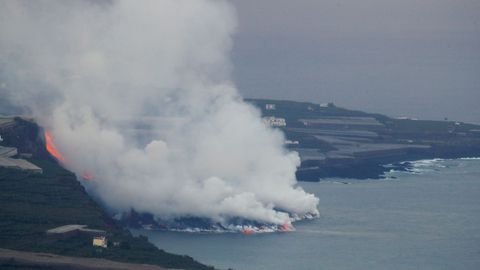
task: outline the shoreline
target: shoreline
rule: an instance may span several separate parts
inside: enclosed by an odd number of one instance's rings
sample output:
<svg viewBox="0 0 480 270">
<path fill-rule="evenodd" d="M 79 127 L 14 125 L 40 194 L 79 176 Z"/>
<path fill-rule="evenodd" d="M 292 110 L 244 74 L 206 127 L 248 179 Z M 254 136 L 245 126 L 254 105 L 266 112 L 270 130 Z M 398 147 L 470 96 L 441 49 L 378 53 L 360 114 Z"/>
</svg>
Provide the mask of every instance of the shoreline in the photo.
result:
<svg viewBox="0 0 480 270">
<path fill-rule="evenodd" d="M 424 160 L 433 160 L 438 159 L 445 160 L 468 159 L 480 159 L 480 151 L 478 154 L 468 155 L 457 155 L 453 154 L 437 156 L 431 155 L 415 156 L 390 160 L 386 159 L 385 161 L 371 160 L 362 160 L 351 163 L 336 163 L 336 164 L 320 166 L 314 169 L 304 168 L 300 168 L 297 172 L 297 181 L 302 182 L 319 182 L 324 179 L 331 178 L 354 179 L 362 180 L 371 179 L 379 180 L 380 179 L 387 179 L 385 174 L 391 171 L 408 171 L 411 167 L 411 163 L 412 163 Z"/>
</svg>

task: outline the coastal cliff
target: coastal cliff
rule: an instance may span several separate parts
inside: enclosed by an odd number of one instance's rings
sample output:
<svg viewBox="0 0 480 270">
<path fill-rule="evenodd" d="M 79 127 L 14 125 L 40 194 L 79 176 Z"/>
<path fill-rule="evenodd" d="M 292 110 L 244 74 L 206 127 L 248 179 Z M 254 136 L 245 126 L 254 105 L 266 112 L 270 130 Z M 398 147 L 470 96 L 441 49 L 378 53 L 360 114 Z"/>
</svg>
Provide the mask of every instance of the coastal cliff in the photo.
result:
<svg viewBox="0 0 480 270">
<path fill-rule="evenodd" d="M 297 178 L 301 181 L 318 181 L 323 178 L 332 177 L 364 179 L 369 178 L 384 178 L 384 173 L 392 169 L 403 170 L 408 170 L 410 161 L 424 159 L 443 158 L 480 157 L 480 126 L 456 121 L 442 121 L 420 120 L 406 117 L 392 118 L 384 115 L 351 110 L 338 107 L 332 103 L 318 104 L 303 102 L 257 99 L 246 99 L 260 110 L 266 123 L 284 132 L 286 138 L 285 145 L 288 149 L 298 152 L 301 159 L 301 165 L 297 172 Z"/>
</svg>

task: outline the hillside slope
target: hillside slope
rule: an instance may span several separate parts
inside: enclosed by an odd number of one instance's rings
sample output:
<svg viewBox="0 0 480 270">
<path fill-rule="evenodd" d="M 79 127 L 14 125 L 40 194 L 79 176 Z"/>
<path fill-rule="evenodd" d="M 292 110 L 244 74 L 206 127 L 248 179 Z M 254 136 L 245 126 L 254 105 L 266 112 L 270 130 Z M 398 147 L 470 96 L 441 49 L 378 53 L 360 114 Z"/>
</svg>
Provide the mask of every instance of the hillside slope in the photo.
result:
<svg viewBox="0 0 480 270">
<path fill-rule="evenodd" d="M 167 268 L 184 269 L 214 269 L 194 261 L 191 257 L 171 254 L 157 248 L 144 237 L 133 237 L 130 232 L 119 227 L 115 223 L 96 202 L 90 198 L 74 174 L 64 169 L 45 152 L 38 127 L 32 122 L 17 118 L 14 123 L 0 127 L 0 134 L 4 140 L 0 145 L 17 147 L 20 153 L 28 153 L 33 155 L 28 160 L 43 169 L 43 174 L 34 173 L 12 169 L 0 168 L 0 248 L 26 251 L 50 253 L 69 256 L 88 257 L 99 258 L 122 262 L 160 265 Z M 53 237 L 46 234 L 46 230 L 69 224 L 81 224 L 93 229 L 105 230 L 110 243 L 119 243 L 115 246 L 111 245 L 105 249 L 92 247 L 92 237 L 87 237 L 80 235 L 65 238 L 61 237 Z"/>
</svg>

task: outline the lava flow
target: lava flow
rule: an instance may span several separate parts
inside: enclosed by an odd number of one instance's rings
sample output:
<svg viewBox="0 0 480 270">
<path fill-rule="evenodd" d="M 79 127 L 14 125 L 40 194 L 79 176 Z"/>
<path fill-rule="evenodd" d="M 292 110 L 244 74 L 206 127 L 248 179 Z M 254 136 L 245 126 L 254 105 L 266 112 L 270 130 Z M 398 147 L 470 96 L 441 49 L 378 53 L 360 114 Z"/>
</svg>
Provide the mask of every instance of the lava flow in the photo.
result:
<svg viewBox="0 0 480 270">
<path fill-rule="evenodd" d="M 250 235 L 255 233 L 256 232 L 252 229 L 249 228 L 241 230 L 241 233 L 245 235 Z"/>
<path fill-rule="evenodd" d="M 279 231 L 282 232 L 290 232 L 295 230 L 293 226 L 291 225 L 292 224 L 286 223 L 280 226 L 279 227 Z"/>
<path fill-rule="evenodd" d="M 45 138 L 46 148 L 47 151 L 60 162 L 63 163 L 65 163 L 65 159 L 60 153 L 53 142 L 53 140 L 51 135 L 47 130 L 44 134 Z"/>
<path fill-rule="evenodd" d="M 94 177 L 90 172 L 86 171 L 82 174 L 82 178 L 87 181 L 91 181 L 95 178 Z"/>
</svg>

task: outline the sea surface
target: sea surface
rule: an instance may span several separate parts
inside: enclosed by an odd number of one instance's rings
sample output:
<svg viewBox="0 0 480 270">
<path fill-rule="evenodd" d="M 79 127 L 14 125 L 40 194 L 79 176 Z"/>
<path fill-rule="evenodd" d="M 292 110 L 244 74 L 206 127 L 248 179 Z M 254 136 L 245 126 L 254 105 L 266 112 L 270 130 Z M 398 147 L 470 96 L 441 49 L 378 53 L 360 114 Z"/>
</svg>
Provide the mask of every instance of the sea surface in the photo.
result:
<svg viewBox="0 0 480 270">
<path fill-rule="evenodd" d="M 415 162 L 410 172 L 390 172 L 387 180 L 360 180 L 330 179 L 317 183 L 301 183 L 305 190 L 315 193 L 320 199 L 319 209 L 322 215 L 319 219 L 294 223 L 297 231 L 289 233 L 273 233 L 246 235 L 229 233 L 215 234 L 182 233 L 141 230 L 133 233 L 147 235 L 150 240 L 161 249 L 180 254 L 187 254 L 204 263 L 223 269 L 250 270 L 248 269 L 269 270 L 291 269 L 296 270 L 332 269 L 338 270 L 357 269 L 417 269 L 454 270 L 467 269 L 476 270 L 480 269 L 480 159 L 458 159 L 456 160 L 427 160 Z"/>
</svg>

